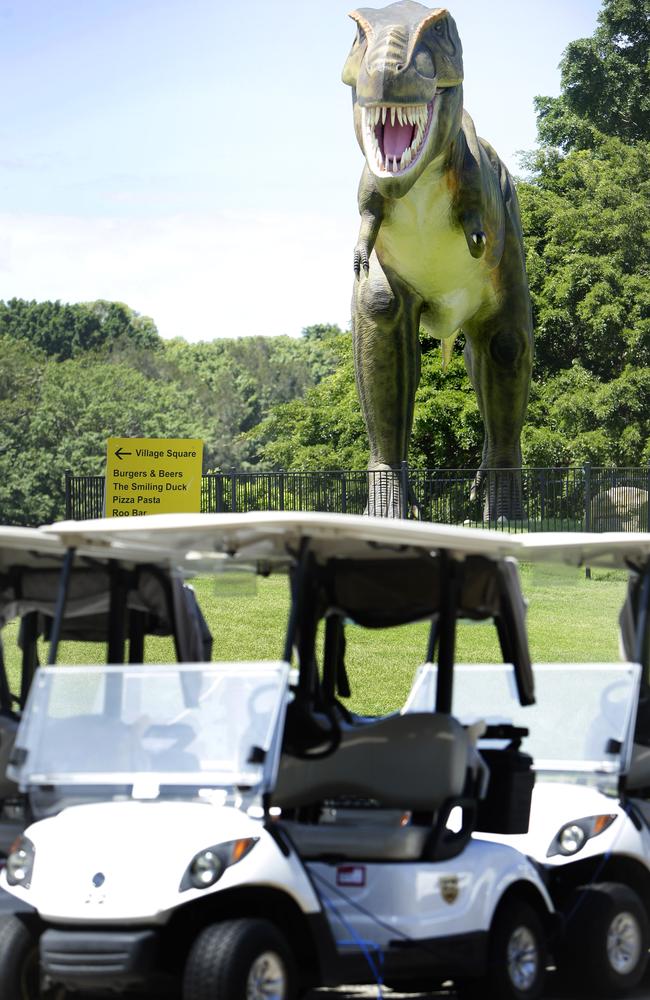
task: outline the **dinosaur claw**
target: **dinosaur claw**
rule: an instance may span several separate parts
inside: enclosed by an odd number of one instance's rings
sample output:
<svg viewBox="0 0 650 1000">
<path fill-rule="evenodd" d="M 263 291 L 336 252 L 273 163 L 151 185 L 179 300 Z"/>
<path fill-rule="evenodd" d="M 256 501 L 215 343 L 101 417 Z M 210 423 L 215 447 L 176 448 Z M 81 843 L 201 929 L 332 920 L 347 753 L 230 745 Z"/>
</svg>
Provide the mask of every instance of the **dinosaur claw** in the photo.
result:
<svg viewBox="0 0 650 1000">
<path fill-rule="evenodd" d="M 367 276 L 369 272 L 369 257 L 367 251 L 364 247 L 356 248 L 354 252 L 354 269 L 357 279 L 359 279 L 361 275 L 361 269 L 363 269 L 365 275 Z"/>
<path fill-rule="evenodd" d="M 481 257 L 485 251 L 487 240 L 486 235 L 482 230 L 471 232 L 469 239 L 468 244 L 471 255 L 476 258 Z"/>
</svg>

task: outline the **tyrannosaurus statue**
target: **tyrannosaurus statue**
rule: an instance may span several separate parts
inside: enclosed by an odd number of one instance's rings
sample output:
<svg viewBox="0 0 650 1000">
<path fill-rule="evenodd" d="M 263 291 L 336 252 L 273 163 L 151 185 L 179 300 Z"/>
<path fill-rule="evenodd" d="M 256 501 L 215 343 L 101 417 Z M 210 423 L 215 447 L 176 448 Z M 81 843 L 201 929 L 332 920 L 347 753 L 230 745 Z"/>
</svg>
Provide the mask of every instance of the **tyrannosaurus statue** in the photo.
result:
<svg viewBox="0 0 650 1000">
<path fill-rule="evenodd" d="M 442 342 L 443 359 L 450 355 L 453 339 L 461 330 L 465 336 L 465 359 L 485 427 L 483 454 L 474 489 L 481 485 L 483 469 L 515 470 L 521 466 L 520 435 L 527 403 L 532 361 L 532 320 L 517 199 L 511 177 L 492 147 L 476 135 L 473 121 L 463 109 L 461 44 L 454 20 L 444 8 L 430 9 L 412 0 L 401 0 L 382 9 L 363 8 L 350 13 L 357 26 L 357 35 L 341 76 L 352 89 L 355 133 L 366 160 L 359 188 L 360 231 L 354 254 L 355 283 L 352 312 L 356 380 L 370 444 L 369 512 L 400 516 L 403 500 L 396 470 L 407 456 L 420 368 L 419 328 Z M 484 507 L 490 520 L 521 516 L 520 475 L 506 471 L 491 476 Z"/>
</svg>

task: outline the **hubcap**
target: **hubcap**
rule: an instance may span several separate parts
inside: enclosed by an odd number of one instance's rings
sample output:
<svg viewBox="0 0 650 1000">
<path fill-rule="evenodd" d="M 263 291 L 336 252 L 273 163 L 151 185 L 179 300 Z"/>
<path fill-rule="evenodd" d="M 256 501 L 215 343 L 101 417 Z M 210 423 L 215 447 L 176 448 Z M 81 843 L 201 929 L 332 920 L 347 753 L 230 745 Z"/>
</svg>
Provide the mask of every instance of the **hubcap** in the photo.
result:
<svg viewBox="0 0 650 1000">
<path fill-rule="evenodd" d="M 530 989 L 535 981 L 538 972 L 539 962 L 539 956 L 536 938 L 530 929 L 524 925 L 515 929 L 511 935 L 507 946 L 507 962 L 509 978 L 515 987 L 522 992 Z"/>
<path fill-rule="evenodd" d="M 266 951 L 258 956 L 251 967 L 248 977 L 246 989 L 246 1000 L 285 1000 L 287 993 L 287 982 L 284 964 L 278 955 L 272 951 Z"/>
<path fill-rule="evenodd" d="M 631 913 L 625 911 L 617 914 L 610 925 L 607 936 L 607 955 L 611 966 L 618 975 L 626 975 L 635 967 L 639 960 L 641 952 L 641 935 L 638 923 Z"/>
</svg>

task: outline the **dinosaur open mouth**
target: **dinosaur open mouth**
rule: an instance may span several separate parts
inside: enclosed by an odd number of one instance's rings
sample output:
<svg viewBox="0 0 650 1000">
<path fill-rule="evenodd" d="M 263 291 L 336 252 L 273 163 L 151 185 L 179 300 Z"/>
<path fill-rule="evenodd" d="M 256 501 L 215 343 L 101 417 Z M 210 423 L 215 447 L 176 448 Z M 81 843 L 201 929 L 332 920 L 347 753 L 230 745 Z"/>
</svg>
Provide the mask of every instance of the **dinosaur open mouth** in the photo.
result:
<svg viewBox="0 0 650 1000">
<path fill-rule="evenodd" d="M 364 143 L 369 164 L 375 171 L 392 174 L 397 174 L 405 171 L 415 163 L 420 155 L 431 120 L 434 101 L 428 104 L 418 105 L 385 105 L 362 108 L 362 114 Z"/>
</svg>

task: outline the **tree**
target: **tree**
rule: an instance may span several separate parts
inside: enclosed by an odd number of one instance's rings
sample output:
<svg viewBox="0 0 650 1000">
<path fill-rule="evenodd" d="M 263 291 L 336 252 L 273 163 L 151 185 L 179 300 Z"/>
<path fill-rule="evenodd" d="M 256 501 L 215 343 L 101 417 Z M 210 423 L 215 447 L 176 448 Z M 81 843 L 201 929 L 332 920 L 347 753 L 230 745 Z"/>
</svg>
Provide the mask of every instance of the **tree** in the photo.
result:
<svg viewBox="0 0 650 1000">
<path fill-rule="evenodd" d="M 650 143 L 626 144 L 619 140 L 601 136 L 596 146 L 587 150 L 575 150 L 561 157 L 542 149 L 535 158 L 536 174 L 531 182 L 519 186 L 529 282 L 533 301 L 535 334 L 535 379 L 543 379 L 578 360 L 588 371 L 607 379 L 620 375 L 628 365 L 650 365 L 650 288 L 648 282 L 648 262 L 650 258 L 650 233 L 644 223 L 650 201 Z"/>
<path fill-rule="evenodd" d="M 58 360 L 65 360 L 91 350 L 112 350 L 124 344 L 144 350 L 157 350 L 161 342 L 152 319 L 141 316 L 122 303 L 99 300 L 91 303 L 63 304 L 59 301 L 36 302 L 13 298 L 8 303 L 0 302 L 0 333 L 30 343 Z"/>
<path fill-rule="evenodd" d="M 594 129 L 609 136 L 615 136 L 629 143 L 650 139 L 650 85 L 648 63 L 650 47 L 650 0 L 604 0 L 598 19 L 598 25 L 592 37 L 573 41 L 565 51 L 560 65 L 562 74 L 562 95 L 555 98 L 539 96 L 536 100 L 540 141 L 565 149 L 589 148 L 594 142 Z"/>
</svg>

